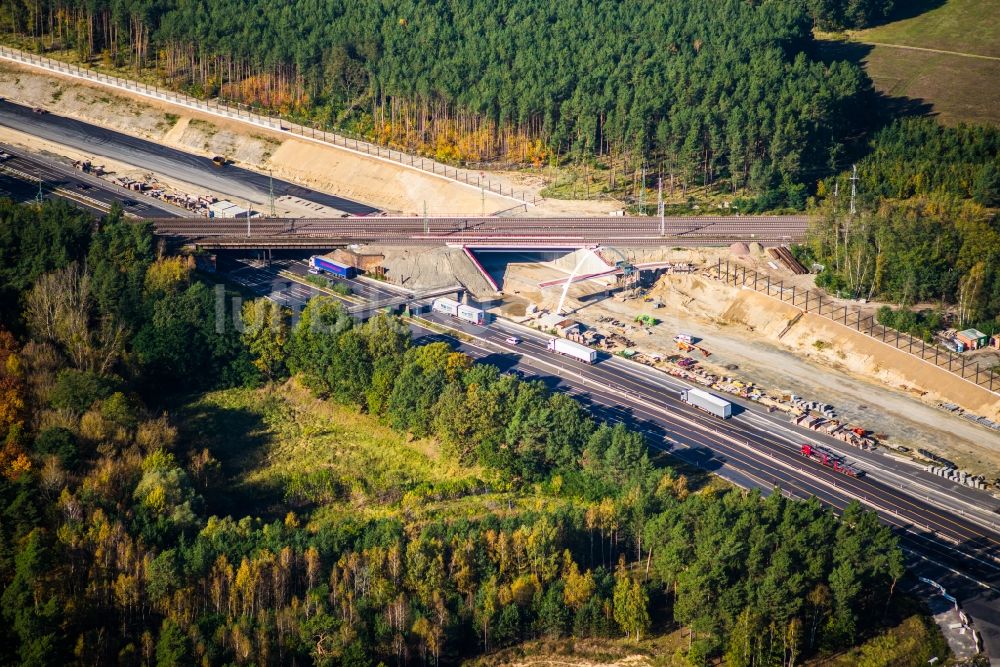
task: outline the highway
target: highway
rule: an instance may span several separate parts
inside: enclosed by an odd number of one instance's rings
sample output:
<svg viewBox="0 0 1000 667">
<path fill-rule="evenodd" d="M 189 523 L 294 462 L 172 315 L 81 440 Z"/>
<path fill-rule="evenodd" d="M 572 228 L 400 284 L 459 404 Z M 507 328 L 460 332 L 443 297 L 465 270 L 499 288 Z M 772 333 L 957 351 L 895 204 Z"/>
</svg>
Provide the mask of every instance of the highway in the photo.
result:
<svg viewBox="0 0 1000 667">
<path fill-rule="evenodd" d="M 917 470 L 876 453 L 863 452 L 826 436 L 794 426 L 780 413 L 771 414 L 752 403 L 727 396 L 737 407 L 732 420 L 719 420 L 682 402 L 677 393 L 687 384 L 656 370 L 604 353 L 593 366 L 546 351 L 547 336 L 501 320 L 480 327 L 428 312 L 412 324 L 415 339 L 447 339 L 470 356 L 541 379 L 553 389 L 574 394 L 601 419 L 623 422 L 645 434 L 649 445 L 747 488 L 758 488 L 767 493 L 777 487 L 792 498 L 816 497 L 839 512 L 853 499 L 876 511 L 884 522 L 895 529 L 908 556 L 910 570 L 943 583 L 973 618 L 990 655 L 1000 655 L 1000 533 L 996 529 L 996 502 L 984 493 L 965 490 L 959 494 L 940 478 L 915 474 Z M 237 281 L 296 310 L 317 291 L 278 274 L 279 268 L 304 274 L 305 263 L 285 261 L 268 268 L 243 267 L 231 274 Z M 800 456 L 799 445 L 804 442 L 817 443 L 846 455 L 868 473 L 860 478 L 850 478 Z M 356 296 L 377 301 L 397 296 L 394 291 L 370 282 L 350 281 Z M 440 333 L 420 324 L 420 320 L 467 334 L 473 342 Z M 522 339 L 517 346 L 506 342 L 511 335 Z"/>
<path fill-rule="evenodd" d="M 590 244 L 704 246 L 757 241 L 769 246 L 800 241 L 805 237 L 809 222 L 808 216 L 709 216 L 665 218 L 661 236 L 660 219 L 650 217 L 548 218 L 449 217 L 433 218 L 376 216 L 372 217 L 332 219 L 174 219 L 152 220 L 159 234 L 208 247 L 293 247 L 313 240 L 318 247 L 358 242 L 403 243 L 411 245 L 453 243 L 483 248 L 526 247 L 534 246 L 572 248 Z"/>
<path fill-rule="evenodd" d="M 0 149 L 13 157 L 0 162 L 0 196 L 6 195 L 17 201 L 36 199 L 39 189 L 38 184 L 41 180 L 43 198 L 57 198 L 69 201 L 97 215 L 104 215 L 115 201 L 122 203 L 127 214 L 137 217 L 169 217 L 192 216 L 190 212 L 162 201 L 141 195 L 94 176 L 84 173 L 56 160 L 31 154 L 0 144 Z"/>
<path fill-rule="evenodd" d="M 50 113 L 36 114 L 31 108 L 0 99 L 0 125 L 42 138 L 75 149 L 95 158 L 111 159 L 151 171 L 162 176 L 197 185 L 241 201 L 268 202 L 270 183 L 268 175 L 231 165 L 216 167 L 209 158 L 195 155 L 78 120 Z M 354 215 L 368 215 L 378 211 L 374 207 L 297 185 L 276 178 L 273 182 L 275 197 L 288 195 L 311 201 Z"/>
</svg>

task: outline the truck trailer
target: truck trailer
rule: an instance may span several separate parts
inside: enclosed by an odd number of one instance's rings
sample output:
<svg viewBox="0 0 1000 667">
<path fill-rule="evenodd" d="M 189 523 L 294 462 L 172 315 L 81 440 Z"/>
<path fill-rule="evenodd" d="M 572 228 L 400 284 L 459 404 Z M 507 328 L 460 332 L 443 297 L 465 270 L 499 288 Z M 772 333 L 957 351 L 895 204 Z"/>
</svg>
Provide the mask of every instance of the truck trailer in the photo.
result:
<svg viewBox="0 0 1000 667">
<path fill-rule="evenodd" d="M 348 279 L 353 279 L 357 273 L 355 268 L 329 259 L 321 256 L 311 256 L 309 262 L 311 272 L 320 273 L 328 273 L 340 277 Z"/>
<path fill-rule="evenodd" d="M 683 401 L 697 408 L 723 419 L 729 419 L 732 415 L 732 404 L 725 400 L 714 395 L 699 389 L 692 388 L 682 390 L 680 396 Z"/>
<path fill-rule="evenodd" d="M 446 298 L 438 298 L 433 301 L 432 310 L 439 313 L 445 314 L 460 320 L 479 325 L 486 325 L 486 315 L 483 310 L 466 305 L 452 299 Z"/>
<path fill-rule="evenodd" d="M 811 459 L 842 474 L 852 477 L 860 477 L 864 476 L 864 472 L 845 462 L 842 456 L 821 447 L 809 444 L 801 444 L 801 454 L 806 457 Z"/>
<path fill-rule="evenodd" d="M 597 352 L 589 347 L 564 339 L 557 338 L 549 341 L 547 347 L 549 351 L 568 356 L 592 365 L 596 360 L 597 356 Z"/>
</svg>

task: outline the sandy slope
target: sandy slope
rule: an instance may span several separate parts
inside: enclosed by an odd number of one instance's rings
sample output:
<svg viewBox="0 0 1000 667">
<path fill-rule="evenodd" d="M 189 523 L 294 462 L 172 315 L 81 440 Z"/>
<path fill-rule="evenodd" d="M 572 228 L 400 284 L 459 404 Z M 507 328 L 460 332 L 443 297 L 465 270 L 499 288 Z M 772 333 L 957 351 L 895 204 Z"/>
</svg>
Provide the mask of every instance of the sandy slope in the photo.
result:
<svg viewBox="0 0 1000 667">
<path fill-rule="evenodd" d="M 639 350 L 668 354 L 676 351 L 672 338 L 679 331 L 701 338 L 713 355 L 705 362 L 726 374 L 726 368 L 769 389 L 778 389 L 831 403 L 846 420 L 889 435 L 889 442 L 936 451 L 967 469 L 1000 477 L 1000 434 L 942 411 L 934 403 L 941 400 L 957 403 L 979 414 L 1000 419 L 1000 399 L 949 373 L 852 330 L 815 315 L 804 316 L 779 338 L 798 311 L 789 305 L 749 290 L 739 290 L 698 275 L 667 275 L 650 292 L 665 306 L 657 309 L 639 299 L 623 302 L 611 298 L 584 298 L 602 291 L 595 282 L 577 283 L 569 290 L 571 316 L 601 330 L 613 331 L 597 319 L 608 315 L 630 323 L 638 313 L 646 313 L 662 321 L 645 335 L 638 329 L 628 333 Z M 538 289 L 538 282 L 568 273 L 555 262 L 543 264 L 511 264 L 507 271 L 504 289 L 518 300 L 503 307 L 512 316 L 521 316 L 530 301 L 552 310 L 560 296 L 561 288 Z M 706 265 L 729 253 L 723 249 L 664 249 L 620 250 L 635 261 L 660 259 Z"/>
<path fill-rule="evenodd" d="M 338 149 L 290 137 L 286 134 L 213 117 L 173 105 L 81 83 L 75 80 L 40 73 L 30 68 L 4 63 L 0 67 L 0 96 L 22 104 L 42 107 L 50 111 L 201 155 L 225 155 L 245 167 L 262 171 L 273 170 L 274 175 L 334 194 L 361 201 L 392 212 L 422 215 L 425 207 L 430 215 L 478 215 L 484 208 L 487 213 L 509 209 L 516 204 L 511 200 L 486 193 L 485 207 L 481 191 L 436 176 Z M 29 149 L 35 146 L 31 140 L 22 140 Z M 592 202 L 584 202 L 586 209 L 592 207 Z"/>
</svg>

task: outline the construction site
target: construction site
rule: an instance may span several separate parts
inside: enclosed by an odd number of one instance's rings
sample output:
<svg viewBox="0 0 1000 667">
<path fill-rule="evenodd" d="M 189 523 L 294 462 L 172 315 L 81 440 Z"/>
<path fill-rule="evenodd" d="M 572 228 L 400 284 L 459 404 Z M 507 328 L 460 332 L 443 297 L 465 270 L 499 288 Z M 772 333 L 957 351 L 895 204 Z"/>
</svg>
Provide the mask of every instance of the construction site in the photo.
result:
<svg viewBox="0 0 1000 667">
<path fill-rule="evenodd" d="M 1000 477 L 1000 444 L 995 427 L 1000 420 L 1000 404 L 983 371 L 1000 365 L 1000 340 L 981 337 L 976 330 L 945 331 L 934 345 L 920 347 L 883 331 L 881 339 L 863 326 L 879 305 L 827 299 L 814 309 L 811 268 L 799 264 L 788 248 L 748 242 L 725 248 L 628 247 L 602 246 L 569 251 L 375 245 L 356 247 L 365 271 L 409 289 L 435 288 L 459 282 L 496 315 L 653 366 L 704 385 L 753 398 L 795 417 L 810 415 L 821 421 L 809 425 L 831 431 L 857 446 L 890 446 L 903 455 L 943 470 L 968 470 L 965 484 Z M 216 176 L 238 167 L 367 202 L 384 211 L 419 216 L 432 215 L 505 212 L 510 201 L 427 174 L 266 129 L 249 130 L 240 123 L 121 91 L 111 93 L 72 79 L 43 75 L 21 66 L 7 65 L 0 71 L 0 92 L 7 98 L 212 159 Z M 152 197 L 199 215 L 222 218 L 266 216 L 340 218 L 343 210 L 292 194 L 268 195 L 267 183 L 255 193 L 154 170 L 5 127 L 0 138 L 11 145 L 73 162 L 80 171 L 108 180 L 141 198 Z M 517 215 L 608 215 L 618 202 L 548 200 Z M 503 187 L 543 187 L 544 181 L 510 173 Z"/>
<path fill-rule="evenodd" d="M 804 310 L 800 296 L 811 289 L 813 276 L 783 247 L 764 248 L 753 243 L 723 248 L 628 248 L 596 247 L 573 251 L 481 250 L 447 247 L 420 251 L 389 246 L 365 250 L 380 253 L 385 279 L 417 290 L 461 281 L 477 300 L 497 316 L 642 363 L 697 384 L 757 401 L 772 411 L 786 412 L 790 422 L 828 434 L 850 445 L 869 450 L 879 449 L 967 486 L 997 490 L 1000 467 L 1000 400 L 994 393 L 933 364 L 829 317 L 830 307 L 821 303 L 822 316 L 814 311 L 814 300 Z M 731 271 L 759 272 L 759 287 L 769 280 L 786 292 L 797 289 L 796 306 L 743 285 L 735 286 L 722 275 L 727 262 Z M 974 359 L 984 366 L 1000 363 L 998 351 L 985 346 Z M 858 309 L 860 319 L 879 305 L 844 302 L 836 307 Z"/>
</svg>

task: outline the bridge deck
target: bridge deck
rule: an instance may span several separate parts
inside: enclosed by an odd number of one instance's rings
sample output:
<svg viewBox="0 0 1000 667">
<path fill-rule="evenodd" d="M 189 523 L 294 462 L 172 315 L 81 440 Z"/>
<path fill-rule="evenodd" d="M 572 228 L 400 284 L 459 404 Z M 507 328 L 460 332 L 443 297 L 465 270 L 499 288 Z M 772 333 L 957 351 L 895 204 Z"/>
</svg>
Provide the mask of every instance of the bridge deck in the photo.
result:
<svg viewBox="0 0 1000 667">
<path fill-rule="evenodd" d="M 777 245 L 803 241 L 809 222 L 808 216 L 699 216 L 665 218 L 662 227 L 659 218 L 641 217 L 568 218 L 512 218 L 474 217 L 460 218 L 364 217 L 329 219 L 150 219 L 158 234 L 209 248 L 328 248 L 353 243 L 381 243 L 427 245 L 456 244 L 474 248 L 581 247 L 588 244 L 657 245 L 667 243 L 686 246 L 724 245 L 738 241 Z"/>
</svg>

